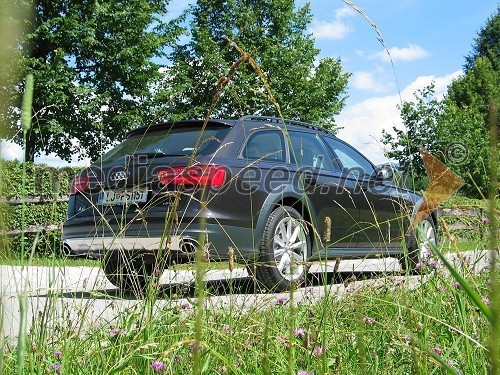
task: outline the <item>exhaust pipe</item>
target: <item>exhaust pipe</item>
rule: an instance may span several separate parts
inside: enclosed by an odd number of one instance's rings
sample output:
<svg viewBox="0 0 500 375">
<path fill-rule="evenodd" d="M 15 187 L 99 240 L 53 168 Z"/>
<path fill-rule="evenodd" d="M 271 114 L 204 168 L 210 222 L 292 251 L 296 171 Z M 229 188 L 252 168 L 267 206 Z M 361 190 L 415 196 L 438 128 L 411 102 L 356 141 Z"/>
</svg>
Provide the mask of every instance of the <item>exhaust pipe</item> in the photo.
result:
<svg viewBox="0 0 500 375">
<path fill-rule="evenodd" d="M 67 243 L 64 243 L 63 246 L 62 252 L 64 256 L 65 256 L 69 257 L 73 255 L 72 252 L 71 248 L 70 247 Z"/>
<path fill-rule="evenodd" d="M 201 245 L 195 240 L 189 238 L 187 239 L 183 239 L 181 243 L 180 249 L 182 253 L 191 255 L 195 253 L 197 248 Z"/>
</svg>

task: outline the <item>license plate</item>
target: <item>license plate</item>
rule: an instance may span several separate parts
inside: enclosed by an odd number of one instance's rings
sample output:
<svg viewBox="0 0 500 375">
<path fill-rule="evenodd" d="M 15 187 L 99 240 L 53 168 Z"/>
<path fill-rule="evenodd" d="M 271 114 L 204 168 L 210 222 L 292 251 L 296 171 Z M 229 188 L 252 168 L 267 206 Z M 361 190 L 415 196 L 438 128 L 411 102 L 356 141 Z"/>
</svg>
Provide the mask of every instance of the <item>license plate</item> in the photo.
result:
<svg viewBox="0 0 500 375">
<path fill-rule="evenodd" d="M 126 203 L 142 203 L 147 201 L 148 191 L 101 191 L 98 199 L 98 203 L 104 205 L 118 205 Z"/>
</svg>

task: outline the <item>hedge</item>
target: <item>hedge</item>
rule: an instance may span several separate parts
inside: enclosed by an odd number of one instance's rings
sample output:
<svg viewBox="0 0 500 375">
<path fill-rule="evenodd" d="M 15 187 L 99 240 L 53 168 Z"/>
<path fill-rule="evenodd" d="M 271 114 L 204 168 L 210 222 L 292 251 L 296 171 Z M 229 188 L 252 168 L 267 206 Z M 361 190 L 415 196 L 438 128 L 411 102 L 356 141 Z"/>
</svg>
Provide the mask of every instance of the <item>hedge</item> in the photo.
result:
<svg viewBox="0 0 500 375">
<path fill-rule="evenodd" d="M 0 170 L 0 227 L 2 231 L 2 237 L 0 243 L 0 256 L 14 255 L 19 256 L 21 249 L 21 244 L 23 240 L 26 251 L 30 252 L 36 239 L 35 252 L 40 255 L 46 255 L 59 252 L 61 248 L 61 229 L 45 230 L 46 226 L 59 226 L 65 220 L 67 208 L 67 197 L 72 178 L 83 168 L 64 167 L 60 168 L 52 167 L 42 164 L 25 163 L 26 177 L 23 185 L 23 163 L 17 161 L 1 161 Z M 17 233 L 21 228 L 39 230 L 38 233 Z M 23 209 L 24 211 L 24 226 L 23 223 Z M 21 204 L 24 198 L 25 203 Z"/>
<path fill-rule="evenodd" d="M 72 179 L 83 168 L 79 167 L 62 167 L 60 168 L 48 166 L 43 164 L 25 163 L 26 173 L 26 179 L 23 186 L 23 163 L 15 160 L 13 161 L 2 161 L 0 165 L 0 196 L 9 200 L 25 197 L 36 197 L 45 200 L 51 200 L 67 196 Z"/>
</svg>

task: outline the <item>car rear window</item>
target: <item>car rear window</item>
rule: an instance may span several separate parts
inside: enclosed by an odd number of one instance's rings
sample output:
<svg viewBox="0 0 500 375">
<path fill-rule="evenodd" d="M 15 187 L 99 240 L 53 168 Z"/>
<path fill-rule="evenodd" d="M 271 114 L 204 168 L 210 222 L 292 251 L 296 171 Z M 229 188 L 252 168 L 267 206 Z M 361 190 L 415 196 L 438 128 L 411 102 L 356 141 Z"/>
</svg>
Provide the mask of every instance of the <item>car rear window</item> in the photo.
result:
<svg viewBox="0 0 500 375">
<path fill-rule="evenodd" d="M 215 152 L 229 131 L 231 127 L 220 125 L 208 125 L 200 136 L 201 126 L 185 125 L 177 125 L 132 135 L 106 153 L 96 162 L 105 163 L 109 163 L 114 162 L 127 155 L 146 155 L 152 157 L 192 155 L 194 151 L 195 155 L 209 155 Z"/>
</svg>

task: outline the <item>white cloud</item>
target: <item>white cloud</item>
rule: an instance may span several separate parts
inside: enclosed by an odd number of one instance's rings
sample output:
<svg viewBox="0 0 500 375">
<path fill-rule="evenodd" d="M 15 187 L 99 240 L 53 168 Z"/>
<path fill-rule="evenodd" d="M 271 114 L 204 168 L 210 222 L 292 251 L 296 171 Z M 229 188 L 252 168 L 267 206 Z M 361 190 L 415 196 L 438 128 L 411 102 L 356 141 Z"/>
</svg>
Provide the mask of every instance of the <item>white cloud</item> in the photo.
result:
<svg viewBox="0 0 500 375">
<path fill-rule="evenodd" d="M 309 31 L 313 34 L 315 38 L 320 39 L 330 39 L 337 40 L 346 38 L 348 34 L 353 30 L 349 25 L 345 23 L 344 19 L 355 15 L 355 11 L 348 7 L 343 7 L 335 11 L 334 19 L 330 21 L 322 21 L 315 18 L 312 22 Z"/>
<path fill-rule="evenodd" d="M 402 123 L 400 117 L 400 113 L 396 106 L 400 103 L 399 94 L 394 95 L 380 96 L 367 99 L 357 103 L 347 105 L 341 113 L 336 119 L 336 123 L 344 129 L 339 131 L 338 136 L 355 147 L 376 164 L 384 162 L 388 159 L 384 156 L 384 149 L 380 141 L 383 129 L 392 133 L 392 126 L 402 127 Z M 442 77 L 430 76 L 420 76 L 402 90 L 401 95 L 402 100 L 407 101 L 413 100 L 413 93 L 418 89 L 420 89 L 428 85 L 433 81 L 435 82 L 436 95 L 440 97 L 446 92 L 446 88 L 454 78 L 458 77 L 461 72 L 458 71 Z"/>
<path fill-rule="evenodd" d="M 447 87 L 451 82 L 454 79 L 458 78 L 462 73 L 462 71 L 456 71 L 452 73 L 445 76 L 437 77 L 432 75 L 424 76 L 417 77 L 414 81 L 404 88 L 401 94 L 403 100 L 408 101 L 413 99 L 413 94 L 416 90 L 421 89 L 433 82 L 435 86 L 435 94 L 437 98 L 442 98 L 447 91 Z"/>
<path fill-rule="evenodd" d="M 414 44 L 410 44 L 406 47 L 393 47 L 389 48 L 389 52 L 391 56 L 393 61 L 411 61 L 424 58 L 430 54 L 426 50 L 419 46 Z M 374 55 L 374 57 L 381 59 L 384 61 L 389 62 L 390 58 L 385 50 L 382 50 Z"/>
<path fill-rule="evenodd" d="M 12 160 L 17 159 L 21 161 L 24 159 L 24 153 L 22 147 L 13 142 L 5 140 L 1 140 L 0 143 L 0 157 L 5 160 Z"/>
<path fill-rule="evenodd" d="M 351 17 L 357 14 L 356 13 L 351 7 L 342 7 L 344 8 L 339 8 L 335 10 L 335 19 L 340 19 L 348 17 Z"/>
<path fill-rule="evenodd" d="M 376 93 L 384 93 L 389 91 L 394 88 L 392 81 L 388 80 L 376 79 L 373 74 L 373 73 L 365 71 L 359 71 L 354 73 L 350 79 L 350 81 L 353 87 L 359 90 L 371 92 Z"/>
<path fill-rule="evenodd" d="M 79 160 L 77 155 L 73 155 L 70 162 L 64 160 L 59 158 L 56 154 L 52 153 L 47 155 L 43 154 L 35 158 L 35 164 L 44 164 L 55 167 L 72 166 L 72 167 L 79 166 L 90 166 L 90 158 L 84 158 L 83 160 Z"/>
<path fill-rule="evenodd" d="M 40 164 L 46 164 L 50 166 L 58 167 L 67 166 L 86 166 L 90 165 L 90 159 L 84 158 L 83 160 L 79 159 L 77 154 L 74 154 L 70 162 L 63 160 L 56 155 L 52 153 L 50 154 L 42 154 L 39 156 L 35 157 L 35 163 Z M 24 161 L 24 153 L 23 148 L 19 145 L 11 141 L 7 140 L 0 140 L 0 157 L 4 160 L 14 160 L 16 159 L 20 161 Z"/>
</svg>

